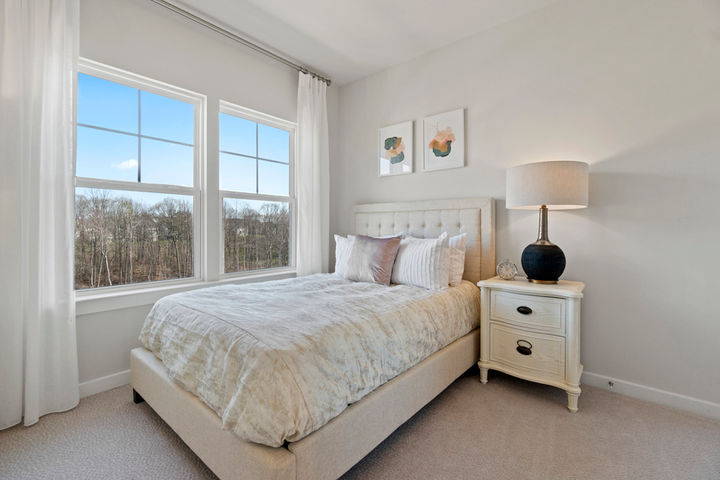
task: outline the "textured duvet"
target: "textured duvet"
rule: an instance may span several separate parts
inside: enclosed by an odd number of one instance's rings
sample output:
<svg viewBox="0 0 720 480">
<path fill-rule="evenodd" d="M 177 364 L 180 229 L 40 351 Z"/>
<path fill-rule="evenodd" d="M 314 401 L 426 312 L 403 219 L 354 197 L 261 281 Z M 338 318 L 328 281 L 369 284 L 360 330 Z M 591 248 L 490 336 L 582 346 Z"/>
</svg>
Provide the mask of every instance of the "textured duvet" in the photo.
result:
<svg viewBox="0 0 720 480">
<path fill-rule="evenodd" d="M 319 274 L 293 279 L 243 285 L 229 285 L 175 294 L 159 300 L 148 315 L 140 335 L 140 341 L 164 363 L 172 379 L 201 399 L 221 417 L 223 425 L 244 440 L 279 447 L 286 441 L 296 441 L 321 427 L 353 403 L 383 384 L 475 328 L 479 320 L 479 290 L 469 282 L 440 291 L 431 291 L 406 285 L 388 286 L 347 281 L 333 274 Z"/>
</svg>

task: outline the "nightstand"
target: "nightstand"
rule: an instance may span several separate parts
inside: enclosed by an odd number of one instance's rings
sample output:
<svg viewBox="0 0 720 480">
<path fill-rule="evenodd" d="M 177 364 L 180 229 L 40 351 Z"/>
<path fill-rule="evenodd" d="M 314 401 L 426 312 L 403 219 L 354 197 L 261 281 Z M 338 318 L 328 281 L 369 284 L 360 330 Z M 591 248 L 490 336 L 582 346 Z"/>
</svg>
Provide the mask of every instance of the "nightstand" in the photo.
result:
<svg viewBox="0 0 720 480">
<path fill-rule="evenodd" d="M 524 277 L 506 281 L 495 277 L 477 284 L 481 289 L 481 355 L 479 363 L 482 384 L 487 383 L 488 369 L 497 370 L 524 379 L 557 387 L 566 391 L 568 398 L 568 410 L 577 413 L 580 390 L 580 379 L 583 367 L 580 361 L 580 313 L 584 284 L 580 282 L 560 281 L 555 285 L 529 283 Z"/>
</svg>

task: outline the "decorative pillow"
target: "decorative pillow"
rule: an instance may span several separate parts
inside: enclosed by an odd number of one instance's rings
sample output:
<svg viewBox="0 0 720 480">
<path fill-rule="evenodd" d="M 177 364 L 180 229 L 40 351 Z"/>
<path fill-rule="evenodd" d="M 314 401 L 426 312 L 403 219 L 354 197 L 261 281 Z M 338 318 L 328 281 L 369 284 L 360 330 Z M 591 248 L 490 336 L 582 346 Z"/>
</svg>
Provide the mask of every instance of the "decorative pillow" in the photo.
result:
<svg viewBox="0 0 720 480">
<path fill-rule="evenodd" d="M 346 269 L 349 256 L 355 236 L 353 235 L 348 235 L 347 238 L 336 234 L 334 236 L 336 245 L 335 250 L 335 273 L 341 276 L 343 276 Z"/>
<path fill-rule="evenodd" d="M 353 241 L 346 268 L 344 272 L 344 278 L 351 280 L 389 285 L 395 260 L 401 240 L 401 236 L 386 238 L 378 238 L 361 235 L 357 235 Z"/>
<path fill-rule="evenodd" d="M 467 238 L 467 233 L 463 233 L 449 238 L 449 286 L 457 286 L 461 284 L 463 276 Z"/>
<path fill-rule="evenodd" d="M 334 236 L 336 245 L 335 254 L 335 267 L 334 272 L 343 277 L 345 271 L 355 235 L 348 235 L 345 237 L 335 234 Z M 391 238 L 399 236 L 404 237 L 404 232 L 400 232 L 400 233 L 388 236 L 378 237 L 372 237 L 375 238 Z"/>
<path fill-rule="evenodd" d="M 398 284 L 404 284 L 417 286 L 433 290 L 441 289 L 447 287 L 449 282 L 449 256 L 448 237 L 447 233 L 443 233 L 436 239 L 423 239 L 411 237 L 404 239 L 401 243 L 392 273 L 392 282 Z"/>
</svg>

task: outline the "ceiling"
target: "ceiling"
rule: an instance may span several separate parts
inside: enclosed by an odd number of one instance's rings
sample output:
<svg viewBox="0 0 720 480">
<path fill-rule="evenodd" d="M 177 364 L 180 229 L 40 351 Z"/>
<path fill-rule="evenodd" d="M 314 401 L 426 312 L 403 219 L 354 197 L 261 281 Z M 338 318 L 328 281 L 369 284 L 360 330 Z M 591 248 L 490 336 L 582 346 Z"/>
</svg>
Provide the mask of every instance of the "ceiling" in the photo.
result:
<svg viewBox="0 0 720 480">
<path fill-rule="evenodd" d="M 332 79 L 337 84 L 342 85 L 452 43 L 550 4 L 557 0 L 279 0 L 181 0 L 173 3 L 187 6 L 217 23 L 238 31 Z"/>
</svg>

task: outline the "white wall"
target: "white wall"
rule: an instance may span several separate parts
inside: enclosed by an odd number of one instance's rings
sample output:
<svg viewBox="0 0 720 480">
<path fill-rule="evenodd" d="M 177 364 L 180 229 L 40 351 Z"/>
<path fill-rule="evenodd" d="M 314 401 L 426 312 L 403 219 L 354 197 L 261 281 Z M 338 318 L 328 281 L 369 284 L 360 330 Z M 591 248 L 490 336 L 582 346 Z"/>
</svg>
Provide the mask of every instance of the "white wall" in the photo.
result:
<svg viewBox="0 0 720 480">
<path fill-rule="evenodd" d="M 297 75 L 296 71 L 193 23 L 146 0 L 81 0 L 80 55 L 87 58 L 207 95 L 207 139 L 208 157 L 217 156 L 218 100 L 222 99 L 294 122 L 296 117 Z M 80 306 L 77 321 L 80 378 L 83 393 L 91 393 L 123 382 L 127 377 L 130 349 L 139 345 L 137 338 L 143 321 L 150 308 L 149 304 L 103 312 L 81 314 L 94 308 Z M 330 111 L 335 113 L 337 92 L 331 87 L 329 94 Z M 217 181 L 217 168 L 208 168 L 208 182 Z M 217 251 L 209 249 L 207 262 L 218 262 Z M 210 198 L 208 208 L 218 210 L 217 199 Z M 207 230 L 219 232 L 219 224 L 213 222 Z M 209 244 L 218 244 L 212 238 Z M 218 162 L 209 162 L 210 167 Z"/>
<path fill-rule="evenodd" d="M 716 415 L 720 406 L 720 304 L 718 240 L 720 233 L 720 4 L 709 0 L 592 0 L 580 2 L 565 0 L 455 44 L 340 88 L 340 135 L 331 160 L 331 232 L 352 232 L 351 207 L 358 203 L 475 196 L 497 197 L 497 259 L 509 258 L 517 264 L 523 247 L 536 239 L 537 213 L 504 209 L 504 171 L 509 166 L 536 161 L 561 159 L 591 162 L 590 207 L 585 210 L 550 213 L 550 238 L 566 252 L 568 265 L 564 278 L 584 281 L 587 285 L 583 308 L 582 358 L 586 371 L 585 382 L 602 383 L 605 376 L 713 402 Z M 467 168 L 435 172 L 422 172 L 422 117 L 460 107 L 466 107 Z M 415 119 L 415 174 L 377 178 L 377 127 Z"/>
</svg>

